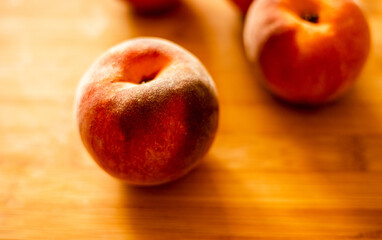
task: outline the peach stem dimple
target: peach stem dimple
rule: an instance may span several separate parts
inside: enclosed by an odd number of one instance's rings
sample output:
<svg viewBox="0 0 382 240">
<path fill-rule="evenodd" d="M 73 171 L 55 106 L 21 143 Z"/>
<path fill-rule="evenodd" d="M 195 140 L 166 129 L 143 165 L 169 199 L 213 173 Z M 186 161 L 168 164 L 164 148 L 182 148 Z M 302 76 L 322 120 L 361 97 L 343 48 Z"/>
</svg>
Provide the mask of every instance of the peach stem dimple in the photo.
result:
<svg viewBox="0 0 382 240">
<path fill-rule="evenodd" d="M 313 13 L 307 13 L 302 15 L 302 19 L 303 19 L 309 22 L 314 23 L 318 23 L 319 19 L 319 15 L 315 13 L 311 14 Z"/>
<path fill-rule="evenodd" d="M 159 72 L 154 72 L 150 74 L 146 76 L 147 75 L 142 76 L 141 80 L 140 80 L 139 84 L 143 84 L 148 82 L 154 80 L 156 76 L 157 76 Z"/>
</svg>

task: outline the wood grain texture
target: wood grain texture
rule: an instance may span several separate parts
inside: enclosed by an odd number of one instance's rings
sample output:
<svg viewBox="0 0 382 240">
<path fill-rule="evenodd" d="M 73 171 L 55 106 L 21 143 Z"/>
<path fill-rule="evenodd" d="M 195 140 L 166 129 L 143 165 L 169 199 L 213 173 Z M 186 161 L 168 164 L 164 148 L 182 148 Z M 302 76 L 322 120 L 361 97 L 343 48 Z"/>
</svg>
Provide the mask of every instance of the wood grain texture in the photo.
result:
<svg viewBox="0 0 382 240">
<path fill-rule="evenodd" d="M 367 64 L 356 86 L 338 102 L 318 109 L 300 109 L 281 103 L 273 98 L 256 83 L 244 56 L 241 40 L 242 20 L 237 10 L 226 0 L 185 0 L 183 5 L 168 14 L 156 17 L 144 17 L 133 14 L 126 2 L 115 0 L 49 0 L 1 0 L 0 5 L 0 239 L 248 239 L 382 239 L 382 5 L 381 1 L 367 0 L 361 1 L 370 22 L 373 45 Z M 75 126 L 72 107 L 75 89 L 82 75 L 98 55 L 113 45 L 135 36 L 158 36 L 171 40 L 183 46 L 198 56 L 207 67 L 217 84 L 221 105 L 220 127 L 215 143 L 201 166 L 184 178 L 174 183 L 154 188 L 135 188 L 123 185 L 105 174 L 91 159 L 82 145 Z"/>
</svg>

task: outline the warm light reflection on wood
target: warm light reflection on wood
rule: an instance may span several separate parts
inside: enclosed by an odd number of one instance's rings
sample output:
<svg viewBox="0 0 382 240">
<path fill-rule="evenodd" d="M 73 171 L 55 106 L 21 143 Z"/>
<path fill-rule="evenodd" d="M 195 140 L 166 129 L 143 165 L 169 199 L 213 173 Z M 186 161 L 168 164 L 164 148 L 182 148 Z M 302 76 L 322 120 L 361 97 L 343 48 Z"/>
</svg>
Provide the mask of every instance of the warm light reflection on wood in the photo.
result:
<svg viewBox="0 0 382 240">
<path fill-rule="evenodd" d="M 317 109 L 301 109 L 284 104 L 273 98 L 256 83 L 245 58 L 241 39 L 242 19 L 238 12 L 228 0 L 185 0 L 182 6 L 162 16 L 144 17 L 132 13 L 125 1 L 111 0 L 92 1 L 88 0 L 47 1 L 37 0 L 1 0 L 0 5 L 0 239 L 265 239 L 382 239 L 382 233 L 382 17 L 382 1 L 364 0 L 362 4 L 369 20 L 372 34 L 372 49 L 367 63 L 354 89 L 338 102 Z M 75 126 L 72 106 L 76 87 L 82 75 L 95 58 L 111 46 L 132 37 L 157 36 L 176 42 L 195 54 L 205 65 L 216 82 L 221 104 L 221 114 L 218 136 L 204 163 L 185 178 L 169 185 L 153 188 L 132 188 L 121 184 L 108 176 L 92 161 L 82 145 Z"/>
</svg>

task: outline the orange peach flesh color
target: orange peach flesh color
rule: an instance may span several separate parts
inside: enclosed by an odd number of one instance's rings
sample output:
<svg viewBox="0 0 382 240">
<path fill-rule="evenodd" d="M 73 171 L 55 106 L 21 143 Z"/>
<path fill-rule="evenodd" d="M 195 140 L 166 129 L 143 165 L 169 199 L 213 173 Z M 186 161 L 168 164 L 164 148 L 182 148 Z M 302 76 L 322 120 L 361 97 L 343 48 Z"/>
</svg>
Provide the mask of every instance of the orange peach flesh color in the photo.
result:
<svg viewBox="0 0 382 240">
<path fill-rule="evenodd" d="M 356 79 L 368 55 L 370 40 L 370 35 L 367 22 L 358 6 L 352 0 L 331 0 L 327 1 L 309 0 L 268 0 L 268 2 L 258 0 L 257 4 L 262 6 L 254 6 L 248 20 L 249 27 L 256 28 L 248 36 L 244 36 L 247 46 L 247 54 L 252 61 L 260 63 L 264 84 L 274 93 L 285 100 L 297 103 L 316 104 L 328 101 L 342 94 Z M 308 18 L 313 17 L 315 22 L 310 22 Z M 258 40 L 250 40 L 256 36 Z"/>
</svg>

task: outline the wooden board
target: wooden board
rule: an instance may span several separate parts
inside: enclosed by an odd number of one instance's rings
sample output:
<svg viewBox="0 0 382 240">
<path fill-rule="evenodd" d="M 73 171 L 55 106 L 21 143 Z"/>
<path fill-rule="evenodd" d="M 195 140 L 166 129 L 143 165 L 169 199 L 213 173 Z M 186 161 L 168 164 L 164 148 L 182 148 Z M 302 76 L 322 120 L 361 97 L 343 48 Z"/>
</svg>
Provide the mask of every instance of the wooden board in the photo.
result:
<svg viewBox="0 0 382 240">
<path fill-rule="evenodd" d="M 242 19 L 239 14 L 227 0 L 185 0 L 183 5 L 174 11 L 159 17 L 144 17 L 133 14 L 126 2 L 115 0 L 1 0 L 0 5 L 0 239 L 274 239 L 382 239 L 382 1 L 367 0 L 361 1 L 370 22 L 373 46 L 366 66 L 354 89 L 337 103 L 314 109 L 301 109 L 286 105 L 274 99 L 255 82 L 244 55 L 241 41 Z M 72 108 L 75 89 L 82 75 L 98 55 L 113 45 L 135 36 L 157 36 L 169 39 L 183 46 L 198 56 L 207 67 L 217 84 L 221 106 L 220 126 L 216 140 L 202 165 L 186 177 L 174 183 L 154 188 L 135 188 L 124 185 L 107 175 L 94 163 L 85 150 L 77 133 Z"/>
</svg>

